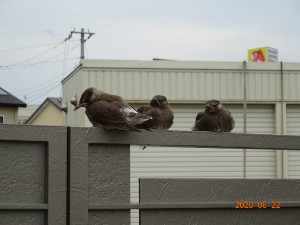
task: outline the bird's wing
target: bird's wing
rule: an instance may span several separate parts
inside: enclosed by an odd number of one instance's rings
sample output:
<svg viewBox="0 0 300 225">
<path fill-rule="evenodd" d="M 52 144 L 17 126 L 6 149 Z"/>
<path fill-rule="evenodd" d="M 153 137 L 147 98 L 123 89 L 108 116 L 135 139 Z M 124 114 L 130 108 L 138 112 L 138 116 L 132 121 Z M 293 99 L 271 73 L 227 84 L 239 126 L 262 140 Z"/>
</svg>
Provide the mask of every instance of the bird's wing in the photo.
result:
<svg viewBox="0 0 300 225">
<path fill-rule="evenodd" d="M 122 111 L 117 107 L 113 105 L 108 102 L 104 101 L 97 101 L 89 106 L 87 110 L 88 110 L 88 112 L 94 121 L 101 123 L 101 122 L 116 123 L 122 123 L 126 121 L 126 117 L 123 111 Z"/>
<path fill-rule="evenodd" d="M 159 108 L 148 105 L 140 107 L 137 111 L 140 113 L 145 114 L 143 115 L 147 115 L 153 118 L 154 119 L 160 117 L 162 112 L 161 111 Z"/>
<path fill-rule="evenodd" d="M 209 123 L 209 118 L 205 117 L 205 112 L 199 112 L 196 117 L 195 123 L 193 128 L 191 129 L 194 131 L 208 131 L 211 129 L 208 127 Z"/>
<path fill-rule="evenodd" d="M 201 119 L 204 117 L 205 112 L 199 112 L 196 117 L 196 121 L 200 120 Z"/>
<path fill-rule="evenodd" d="M 231 116 L 231 112 L 227 110 L 225 110 L 225 111 L 227 115 L 227 123 L 226 127 L 227 125 L 227 130 L 230 131 L 235 127 L 235 121 L 232 115 Z"/>
<path fill-rule="evenodd" d="M 151 109 L 153 108 L 153 107 L 149 105 L 144 105 L 146 106 L 143 106 L 137 109 L 137 112 L 145 114 L 146 113 Z"/>
</svg>

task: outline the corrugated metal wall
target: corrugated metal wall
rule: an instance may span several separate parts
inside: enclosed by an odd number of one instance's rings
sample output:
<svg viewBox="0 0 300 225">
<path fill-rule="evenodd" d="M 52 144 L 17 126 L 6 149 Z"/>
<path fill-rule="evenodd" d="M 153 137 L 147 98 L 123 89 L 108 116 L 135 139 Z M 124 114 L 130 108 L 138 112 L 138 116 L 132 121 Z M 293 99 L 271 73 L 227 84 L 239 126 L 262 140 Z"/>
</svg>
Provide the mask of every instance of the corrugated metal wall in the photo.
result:
<svg viewBox="0 0 300 225">
<path fill-rule="evenodd" d="M 281 88 L 280 81 L 281 83 L 280 71 L 247 71 L 247 78 L 248 87 L 247 100 L 250 101 L 264 101 L 262 100 L 271 101 L 269 100 L 279 101 L 281 97 Z"/>
<path fill-rule="evenodd" d="M 246 172 L 246 178 L 276 178 L 276 151 L 268 150 L 256 150 L 248 149 L 246 155 L 246 163 L 247 167 Z M 275 134 L 275 114 L 274 105 L 270 104 L 260 104 L 258 105 L 248 105 L 247 114 L 247 133 L 268 134 Z"/>
<path fill-rule="evenodd" d="M 177 100 L 199 101 L 213 98 L 229 100 L 241 100 L 241 96 L 243 96 L 243 77 L 240 72 L 233 71 L 230 73 L 223 71 L 175 71 L 153 70 L 131 70 L 127 69 L 123 70 L 109 69 L 111 70 L 87 70 L 85 74 L 87 74 L 89 82 L 88 86 L 95 86 L 104 91 L 118 95 L 122 95 L 124 99 L 131 100 L 148 100 L 158 93 L 167 96 L 169 100 Z"/>
<path fill-rule="evenodd" d="M 284 72 L 284 100 L 291 101 L 300 101 L 300 71 L 286 71 L 288 72 Z"/>
<path fill-rule="evenodd" d="M 111 69 L 109 70 L 88 70 L 84 73 L 88 75 L 88 86 L 95 86 L 104 91 L 122 96 L 128 100 L 148 100 L 158 93 L 168 96 L 168 100 L 183 101 L 205 101 L 208 99 L 221 99 L 224 101 L 243 101 L 243 72 L 239 71 L 217 71 L 210 70 L 188 71 L 140 70 L 123 70 Z M 248 87 L 247 95 L 249 101 L 276 101 L 280 100 L 280 73 L 277 71 L 260 71 L 256 72 L 248 72 L 247 77 Z"/>
<path fill-rule="evenodd" d="M 297 105 L 287 105 L 287 134 L 292 135 L 300 135 L 300 106 L 299 104 Z M 295 178 L 299 179 L 300 177 L 300 152 L 298 152 L 290 150 L 288 152 L 288 178 Z M 300 145 L 299 148 L 300 150 Z"/>
</svg>

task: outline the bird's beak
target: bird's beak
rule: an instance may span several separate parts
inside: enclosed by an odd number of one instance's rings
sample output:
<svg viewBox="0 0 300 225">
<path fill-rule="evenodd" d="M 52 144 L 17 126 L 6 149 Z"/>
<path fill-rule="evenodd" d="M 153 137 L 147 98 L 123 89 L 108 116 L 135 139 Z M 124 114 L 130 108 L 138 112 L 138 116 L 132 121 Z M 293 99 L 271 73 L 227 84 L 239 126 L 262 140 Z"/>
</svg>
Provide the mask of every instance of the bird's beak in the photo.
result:
<svg viewBox="0 0 300 225">
<path fill-rule="evenodd" d="M 75 111 L 81 107 L 85 107 L 86 105 L 86 103 L 81 103 L 83 104 L 78 105 L 74 108 L 74 112 Z"/>
<path fill-rule="evenodd" d="M 214 108 L 210 105 L 206 105 L 206 108 L 210 108 L 208 109 Z"/>
</svg>

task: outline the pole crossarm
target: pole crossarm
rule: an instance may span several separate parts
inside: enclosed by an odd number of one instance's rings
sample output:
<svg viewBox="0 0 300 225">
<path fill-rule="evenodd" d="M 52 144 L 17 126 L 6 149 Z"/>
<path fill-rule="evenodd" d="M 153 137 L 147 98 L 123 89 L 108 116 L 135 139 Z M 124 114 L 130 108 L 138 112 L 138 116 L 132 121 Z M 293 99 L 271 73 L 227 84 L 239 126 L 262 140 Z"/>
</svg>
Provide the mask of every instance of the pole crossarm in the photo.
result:
<svg viewBox="0 0 300 225">
<path fill-rule="evenodd" d="M 95 33 L 91 33 L 88 29 L 88 33 L 87 31 L 86 33 L 82 27 L 81 30 L 82 31 L 74 31 L 76 30 L 71 31 L 69 35 L 64 41 L 70 40 L 72 38 L 73 34 L 80 34 L 81 36 L 80 42 L 81 44 L 81 54 L 80 58 L 83 59 L 84 59 L 84 43 L 93 35 L 95 35 Z M 85 35 L 90 35 L 86 38 L 85 40 Z"/>
</svg>

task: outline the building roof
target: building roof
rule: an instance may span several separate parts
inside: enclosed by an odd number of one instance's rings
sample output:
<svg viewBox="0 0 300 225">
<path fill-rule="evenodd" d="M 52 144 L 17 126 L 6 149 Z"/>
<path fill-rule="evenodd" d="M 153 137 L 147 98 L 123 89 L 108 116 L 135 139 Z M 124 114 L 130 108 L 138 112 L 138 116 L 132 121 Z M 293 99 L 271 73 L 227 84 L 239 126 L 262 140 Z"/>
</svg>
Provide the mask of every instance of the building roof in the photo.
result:
<svg viewBox="0 0 300 225">
<path fill-rule="evenodd" d="M 0 106 L 13 107 L 26 107 L 27 104 L 16 97 L 4 89 L 0 87 Z"/>
<path fill-rule="evenodd" d="M 61 111 L 62 111 L 62 109 L 61 98 L 49 97 L 46 98 L 46 99 L 34 112 L 24 123 L 25 124 L 27 124 L 36 118 L 42 111 L 48 103 L 52 104 L 58 109 Z"/>
</svg>

